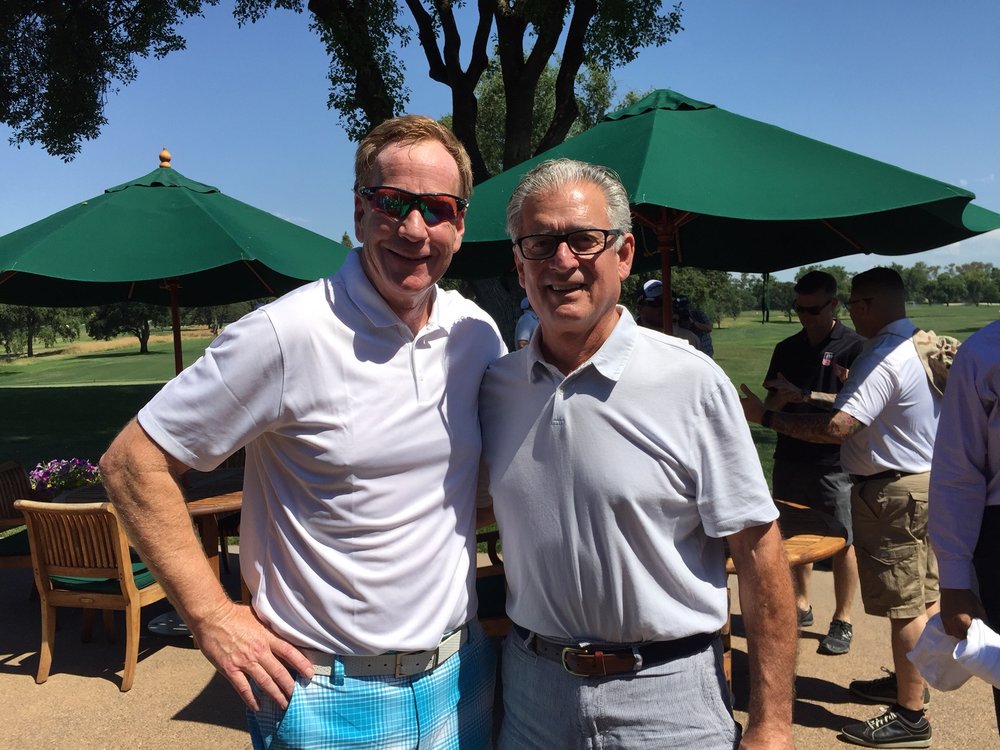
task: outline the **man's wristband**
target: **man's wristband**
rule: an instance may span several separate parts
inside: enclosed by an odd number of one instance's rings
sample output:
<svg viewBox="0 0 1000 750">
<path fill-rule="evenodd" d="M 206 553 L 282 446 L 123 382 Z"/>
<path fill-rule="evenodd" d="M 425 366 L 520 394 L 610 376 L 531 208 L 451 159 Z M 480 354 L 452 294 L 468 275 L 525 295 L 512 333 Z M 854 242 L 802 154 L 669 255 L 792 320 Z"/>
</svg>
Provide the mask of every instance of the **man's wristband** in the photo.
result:
<svg viewBox="0 0 1000 750">
<path fill-rule="evenodd" d="M 766 428 L 772 428 L 772 423 L 775 412 L 771 410 L 765 410 L 762 415 L 761 421 L 761 425 Z"/>
</svg>

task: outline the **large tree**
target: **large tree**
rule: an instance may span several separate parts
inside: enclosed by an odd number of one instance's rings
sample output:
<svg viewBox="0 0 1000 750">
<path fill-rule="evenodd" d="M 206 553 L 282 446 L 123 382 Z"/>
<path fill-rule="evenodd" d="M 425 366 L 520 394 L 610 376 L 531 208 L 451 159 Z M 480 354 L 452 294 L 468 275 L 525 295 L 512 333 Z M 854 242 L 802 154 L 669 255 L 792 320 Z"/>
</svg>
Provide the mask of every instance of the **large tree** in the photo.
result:
<svg viewBox="0 0 1000 750">
<path fill-rule="evenodd" d="M 107 121 L 103 111 L 109 94 L 137 77 L 136 58 L 152 55 L 158 58 L 184 47 L 184 40 L 176 32 L 176 25 L 186 17 L 198 13 L 203 4 L 216 4 L 219 0 L 77 0 L 57 3 L 51 0 L 5 0 L 0 3 L 0 120 L 13 130 L 12 143 L 41 143 L 49 153 L 70 160 L 79 152 L 82 140 L 96 138 Z"/>
<path fill-rule="evenodd" d="M 502 164 L 505 169 L 563 141 L 581 112 L 574 87 L 583 65 L 607 71 L 634 60 L 644 47 L 663 44 L 682 29 L 680 3 L 664 14 L 660 0 L 480 0 L 465 7 L 461 23 L 455 12 L 467 4 L 453 0 L 253 0 L 236 0 L 234 13 L 239 23 L 256 21 L 273 8 L 311 11 L 312 28 L 322 37 L 330 56 L 330 106 L 338 110 L 351 137 L 358 140 L 372 125 L 403 111 L 408 103 L 407 73 L 396 50 L 416 39 L 425 54 L 428 77 L 451 88 L 454 131 L 470 151 L 476 183 L 491 175 L 475 135 L 479 112 L 475 88 L 491 63 L 491 51 L 495 49 L 506 102 Z M 14 142 L 40 143 L 52 154 L 72 159 L 84 139 L 96 138 L 106 121 L 103 110 L 109 94 L 136 77 L 135 59 L 151 55 L 161 57 L 185 46 L 176 25 L 219 0 L 6 0 L 0 4 L 0 120 L 12 127 Z M 539 83 L 551 61 L 558 58 L 553 107 L 537 144 L 532 145 L 533 107 Z"/>
<path fill-rule="evenodd" d="M 0 305 L 0 344 L 8 355 L 24 352 L 27 357 L 33 357 L 35 340 L 41 340 L 44 346 L 51 347 L 59 340 L 73 341 L 79 337 L 80 311 L 74 308 L 33 307 L 18 305 Z"/>
<path fill-rule="evenodd" d="M 162 327 L 170 325 L 169 309 L 163 307 L 134 302 L 123 302 L 97 307 L 86 325 L 88 335 L 95 339 L 109 340 L 123 334 L 131 334 L 138 338 L 140 345 L 140 353 L 149 354 L 148 343 L 152 327 Z"/>
</svg>

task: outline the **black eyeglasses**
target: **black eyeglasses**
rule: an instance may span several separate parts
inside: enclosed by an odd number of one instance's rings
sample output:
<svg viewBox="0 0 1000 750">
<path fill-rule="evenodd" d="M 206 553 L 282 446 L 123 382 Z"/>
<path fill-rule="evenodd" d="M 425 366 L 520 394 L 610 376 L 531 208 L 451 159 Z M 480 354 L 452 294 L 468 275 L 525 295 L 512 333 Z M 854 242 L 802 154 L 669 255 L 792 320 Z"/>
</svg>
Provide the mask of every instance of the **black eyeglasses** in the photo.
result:
<svg viewBox="0 0 1000 750">
<path fill-rule="evenodd" d="M 810 315 L 818 315 L 826 307 L 833 302 L 833 297 L 820 305 L 806 306 L 802 306 L 798 304 L 793 304 L 793 310 L 798 314 L 806 313 Z"/>
<path fill-rule="evenodd" d="M 454 195 L 443 193 L 424 193 L 418 194 L 388 186 L 356 186 L 355 190 L 359 196 L 369 201 L 374 208 L 394 220 L 401 221 L 413 210 L 418 210 L 428 226 L 434 226 L 444 222 L 454 222 L 468 206 L 468 200 Z"/>
<path fill-rule="evenodd" d="M 621 236 L 624 232 L 619 229 L 606 229 L 589 228 L 576 230 L 565 234 L 532 234 L 518 238 L 514 243 L 518 248 L 523 258 L 527 260 L 542 260 L 554 256 L 560 244 L 565 242 L 573 254 L 577 256 L 588 256 L 595 255 L 605 250 L 610 238 Z"/>
</svg>

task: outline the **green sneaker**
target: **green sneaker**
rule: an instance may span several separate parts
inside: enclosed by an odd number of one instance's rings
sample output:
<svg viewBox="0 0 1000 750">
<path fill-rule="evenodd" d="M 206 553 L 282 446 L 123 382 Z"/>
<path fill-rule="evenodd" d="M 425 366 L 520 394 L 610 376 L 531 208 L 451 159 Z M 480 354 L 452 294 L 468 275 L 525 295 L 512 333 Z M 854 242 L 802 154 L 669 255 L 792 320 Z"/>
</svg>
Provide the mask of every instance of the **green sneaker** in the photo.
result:
<svg viewBox="0 0 1000 750">
<path fill-rule="evenodd" d="M 876 748 L 929 748 L 931 744 L 931 727 L 925 716 L 915 723 L 908 720 L 896 712 L 895 707 L 889 707 L 883 714 L 865 722 L 847 725 L 841 731 L 844 738 L 855 744 Z"/>
<path fill-rule="evenodd" d="M 870 680 L 854 680 L 849 685 L 849 689 L 852 694 L 871 702 L 889 705 L 895 704 L 897 700 L 897 683 L 895 673 L 882 666 L 882 670 L 887 676 Z M 924 706 L 930 703 L 930 692 L 925 684 L 923 696 Z"/>
</svg>

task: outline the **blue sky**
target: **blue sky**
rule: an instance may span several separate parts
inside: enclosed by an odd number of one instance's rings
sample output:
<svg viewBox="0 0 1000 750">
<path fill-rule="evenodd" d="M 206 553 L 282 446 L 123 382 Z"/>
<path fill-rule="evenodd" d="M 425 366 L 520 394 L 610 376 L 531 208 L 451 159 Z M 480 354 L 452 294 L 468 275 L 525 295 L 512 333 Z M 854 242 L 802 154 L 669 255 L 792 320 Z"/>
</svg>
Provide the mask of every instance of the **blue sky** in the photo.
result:
<svg viewBox="0 0 1000 750">
<path fill-rule="evenodd" d="M 964 0 L 954 3 L 925 0 L 845 0 L 833 4 L 782 0 L 686 0 L 683 31 L 667 46 L 643 51 L 636 62 L 615 72 L 620 94 L 630 89 L 671 88 L 692 97 L 973 191 L 979 205 L 1000 212 L 1000 47 L 1000 1 Z M 0 125 L 0 236 L 155 168 L 161 146 L 172 151 L 174 166 L 187 177 L 219 187 L 225 193 L 337 240 L 353 230 L 350 193 L 354 145 L 346 138 L 336 113 L 327 109 L 327 57 L 306 16 L 277 10 L 258 23 L 239 29 L 231 15 L 231 2 L 225 1 L 181 27 L 189 47 L 162 60 L 141 61 L 139 79 L 109 97 L 106 115 L 109 121 L 98 140 L 85 142 L 81 155 L 67 165 L 36 146 L 7 146 L 8 130 Z M 448 89 L 427 79 L 419 47 L 404 48 L 412 94 L 408 110 L 438 117 L 450 111 Z M 942 249 L 889 260 L 944 265 L 982 259 L 1000 266 L 1000 231 Z M 835 261 L 856 272 L 879 262 L 878 256 L 853 256 Z"/>
</svg>

